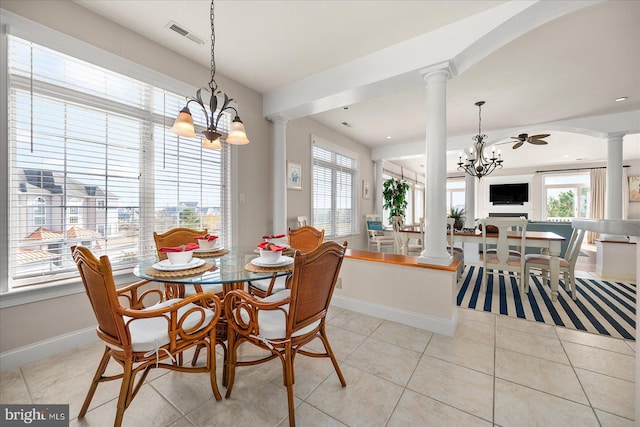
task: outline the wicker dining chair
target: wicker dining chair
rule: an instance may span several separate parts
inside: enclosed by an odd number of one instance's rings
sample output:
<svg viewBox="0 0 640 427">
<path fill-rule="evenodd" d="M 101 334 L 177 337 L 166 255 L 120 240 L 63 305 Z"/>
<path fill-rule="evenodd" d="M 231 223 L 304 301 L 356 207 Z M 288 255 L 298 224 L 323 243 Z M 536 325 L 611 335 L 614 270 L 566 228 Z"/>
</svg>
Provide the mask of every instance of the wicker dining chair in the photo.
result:
<svg viewBox="0 0 640 427">
<path fill-rule="evenodd" d="M 294 360 L 297 354 L 313 357 L 325 357 L 330 359 L 343 388 L 346 383 L 329 343 L 325 328 L 325 319 L 343 260 L 347 244 L 341 245 L 333 241 L 324 243 L 310 253 L 296 253 L 290 288 L 261 300 L 241 290 L 235 290 L 228 293 L 225 298 L 224 305 L 228 318 L 229 330 L 229 341 L 228 380 L 226 398 L 230 397 L 234 383 L 236 367 L 260 364 L 277 357 L 282 362 L 284 383 L 287 390 L 290 426 L 295 426 L 294 395 Z M 239 361 L 237 355 L 239 347 L 246 342 L 268 351 L 271 354 L 260 359 Z M 322 354 L 305 350 L 301 347 L 317 338 L 322 342 L 325 350 Z"/>
<path fill-rule="evenodd" d="M 173 247 L 195 242 L 195 237 L 205 235 L 208 233 L 207 229 L 201 230 L 195 230 L 187 228 L 174 228 L 162 233 L 153 232 L 153 235 L 159 259 L 163 260 L 168 258 L 165 252 L 160 252 L 160 248 L 165 247 Z M 222 297 L 222 285 L 192 285 L 188 286 L 172 284 L 165 284 L 165 288 L 168 298 L 189 296 L 197 293 L 204 292 L 218 294 L 219 297 Z"/>
<path fill-rule="evenodd" d="M 203 293 L 182 299 L 178 298 L 165 300 L 163 291 L 156 288 L 144 289 L 151 282 L 144 280 L 116 290 L 110 262 L 107 256 L 103 256 L 98 260 L 87 247 L 73 246 L 71 251 L 98 323 L 97 334 L 106 345 L 103 355 L 92 381 L 78 417 L 84 418 L 99 383 L 122 379 L 118 399 L 114 426 L 120 426 L 123 420 L 124 413 L 145 381 L 150 370 L 154 368 L 163 368 L 183 372 L 208 373 L 213 394 L 217 400 L 221 400 L 216 378 L 216 354 L 215 350 L 216 324 L 221 314 L 221 303 L 216 295 Z M 204 366 L 183 366 L 179 363 L 182 352 L 194 347 L 206 348 L 208 357 Z M 115 360 L 122 368 L 122 373 L 113 375 L 104 375 L 110 360 Z M 145 301 L 151 300 L 158 303 L 145 307 Z M 123 306 L 120 302 L 127 302 L 128 307 Z M 142 374 L 136 383 L 137 373 Z"/>
<path fill-rule="evenodd" d="M 302 253 L 306 253 L 312 251 L 322 244 L 324 236 L 324 230 L 318 230 L 311 226 L 304 226 L 294 230 L 289 229 L 288 240 L 290 246 L 294 249 L 298 250 Z M 248 289 L 250 293 L 259 297 L 263 298 L 283 290 L 287 288 L 286 281 L 290 276 L 278 276 L 268 279 L 252 280 L 248 285 Z"/>
</svg>

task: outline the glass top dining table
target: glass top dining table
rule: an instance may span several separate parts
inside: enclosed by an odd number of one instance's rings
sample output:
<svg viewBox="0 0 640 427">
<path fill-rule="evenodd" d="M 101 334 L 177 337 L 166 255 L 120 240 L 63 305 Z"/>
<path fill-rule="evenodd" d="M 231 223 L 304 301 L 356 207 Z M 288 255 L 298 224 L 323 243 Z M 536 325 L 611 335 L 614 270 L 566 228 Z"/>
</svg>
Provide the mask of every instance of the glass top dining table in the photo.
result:
<svg viewBox="0 0 640 427">
<path fill-rule="evenodd" d="M 259 256 L 254 247 L 232 247 L 227 254 L 216 257 L 201 257 L 213 267 L 201 274 L 177 277 L 160 277 L 148 274 L 148 270 L 159 261 L 155 258 L 144 260 L 137 264 L 133 271 L 134 275 L 142 279 L 187 285 L 230 284 L 262 279 L 269 279 L 274 276 L 282 276 L 291 273 L 287 271 L 281 271 L 252 272 L 245 269 L 245 265 L 251 262 L 251 260 Z"/>
</svg>

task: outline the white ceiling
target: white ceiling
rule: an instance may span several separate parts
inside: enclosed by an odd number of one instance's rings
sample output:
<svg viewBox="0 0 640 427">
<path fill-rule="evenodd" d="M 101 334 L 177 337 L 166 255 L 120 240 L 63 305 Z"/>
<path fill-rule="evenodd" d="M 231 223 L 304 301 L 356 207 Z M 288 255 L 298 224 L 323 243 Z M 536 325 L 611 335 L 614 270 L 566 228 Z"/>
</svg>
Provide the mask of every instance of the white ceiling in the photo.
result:
<svg viewBox="0 0 640 427">
<path fill-rule="evenodd" d="M 545 131 L 534 124 L 636 110 L 640 110 L 640 1 L 607 1 L 589 6 L 545 24 L 505 45 L 447 83 L 447 119 L 449 136 L 477 133 L 478 113 L 474 103 L 479 100 L 487 101 L 482 111 L 482 131 L 487 134 L 500 129 L 521 128 L 523 132 L 540 133 Z M 218 72 L 264 94 L 315 74 L 499 5 L 502 1 L 239 1 L 219 1 L 215 2 L 216 62 Z M 88 8 L 207 67 L 210 60 L 209 1 L 76 0 L 77 4 Z M 425 140 L 426 90 L 422 87 L 313 115 L 314 119 L 370 147 Z M 519 162 L 531 166 L 533 151 L 539 164 L 576 162 L 576 157 L 592 161 L 606 159 L 606 145 L 601 140 L 553 131 L 547 147 L 527 145 L 517 150 L 503 149 L 506 167 L 516 167 Z M 200 46 L 178 35 L 165 27 L 172 20 L 206 41 Z M 640 158 L 640 138 L 625 138 L 625 159 Z M 630 97 L 624 102 L 612 102 L 619 96 Z"/>
</svg>

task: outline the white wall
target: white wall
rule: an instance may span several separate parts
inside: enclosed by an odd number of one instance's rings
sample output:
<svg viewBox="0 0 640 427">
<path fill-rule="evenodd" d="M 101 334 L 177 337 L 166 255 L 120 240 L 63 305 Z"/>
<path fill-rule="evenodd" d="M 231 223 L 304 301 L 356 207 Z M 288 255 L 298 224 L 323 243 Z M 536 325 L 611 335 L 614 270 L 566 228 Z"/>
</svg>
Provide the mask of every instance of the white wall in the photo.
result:
<svg viewBox="0 0 640 427">
<path fill-rule="evenodd" d="M 535 173 L 540 171 L 598 167 L 606 166 L 606 162 L 593 162 L 595 163 L 562 164 L 544 168 L 536 167 L 497 170 L 489 176 L 482 179 L 477 183 L 476 206 L 476 218 L 486 217 L 491 212 L 528 212 L 530 220 L 542 220 L 544 215 L 543 173 Z M 493 206 L 489 201 L 488 189 L 490 184 L 501 183 L 530 182 L 529 202 L 522 206 L 518 205 L 512 206 Z M 630 166 L 626 170 L 628 176 L 640 176 L 640 160 L 625 160 L 622 164 Z M 640 219 L 640 202 L 629 202 L 628 219 Z M 451 174 L 449 177 L 460 176 L 459 174 Z"/>
</svg>

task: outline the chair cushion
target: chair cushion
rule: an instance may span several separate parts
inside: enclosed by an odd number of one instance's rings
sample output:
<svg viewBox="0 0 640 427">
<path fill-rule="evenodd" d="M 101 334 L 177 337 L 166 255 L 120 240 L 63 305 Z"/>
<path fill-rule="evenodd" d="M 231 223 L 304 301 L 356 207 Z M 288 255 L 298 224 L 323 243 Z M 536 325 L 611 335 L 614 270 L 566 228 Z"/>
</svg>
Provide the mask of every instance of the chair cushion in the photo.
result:
<svg viewBox="0 0 640 427">
<path fill-rule="evenodd" d="M 277 276 L 274 285 L 272 289 L 272 294 L 276 294 L 275 293 L 285 289 L 286 285 L 286 280 L 287 276 Z M 254 280 L 250 282 L 252 286 L 266 292 L 271 282 L 271 278 L 266 279 Z"/>
<path fill-rule="evenodd" d="M 486 263 L 491 264 L 499 264 L 500 262 L 499 258 L 498 258 L 497 254 L 494 253 L 484 254 L 484 259 Z M 507 260 L 507 265 L 514 266 L 520 266 L 521 264 L 521 258 L 520 256 L 516 256 L 510 255 Z"/>
<path fill-rule="evenodd" d="M 367 226 L 368 230 L 384 230 L 383 226 L 381 221 L 367 221 Z"/>
<path fill-rule="evenodd" d="M 220 293 L 224 290 L 223 289 L 222 285 L 201 285 L 203 292 L 208 293 L 216 294 Z M 194 286 L 188 285 L 184 285 L 185 289 L 185 296 L 189 296 L 194 295 L 197 293 Z"/>
<path fill-rule="evenodd" d="M 258 323 L 260 335 L 267 339 L 283 339 L 286 335 L 286 326 L 285 313 L 280 310 L 260 310 L 258 313 Z M 291 289 L 285 289 L 260 300 L 263 302 L 275 302 L 289 297 L 291 293 Z M 303 335 L 310 332 L 320 324 L 319 320 L 293 333 L 292 337 Z M 243 310 L 241 310 L 241 317 L 244 322 L 249 322 L 249 315 Z M 289 303 L 281 307 L 288 313 Z"/>
<path fill-rule="evenodd" d="M 132 349 L 135 352 L 146 352 L 155 350 L 169 343 L 168 327 L 169 323 L 165 318 L 159 316 L 154 318 L 141 319 L 137 319 L 128 324 L 131 337 Z M 205 320 L 202 326 L 199 330 L 207 326 L 214 317 L 214 311 L 204 308 L 192 303 L 183 306 L 178 309 L 178 318 L 182 317 L 187 311 L 193 308 L 203 309 L 205 314 Z M 195 312 L 188 315 L 183 323 L 183 329 L 189 329 L 195 326 L 201 320 L 201 316 L 199 312 Z M 183 301 L 179 298 L 174 298 L 144 309 L 144 311 L 167 307 L 178 302 Z M 131 318 L 123 315 L 125 322 L 128 322 Z M 164 316 L 169 317 L 169 313 Z"/>
<path fill-rule="evenodd" d="M 545 266 L 549 266 L 551 256 L 547 255 L 533 254 L 526 254 L 525 257 L 525 263 L 541 265 Z M 565 268 L 569 268 L 570 266 L 569 262 L 563 258 L 559 258 L 559 263 L 560 267 Z"/>
</svg>

